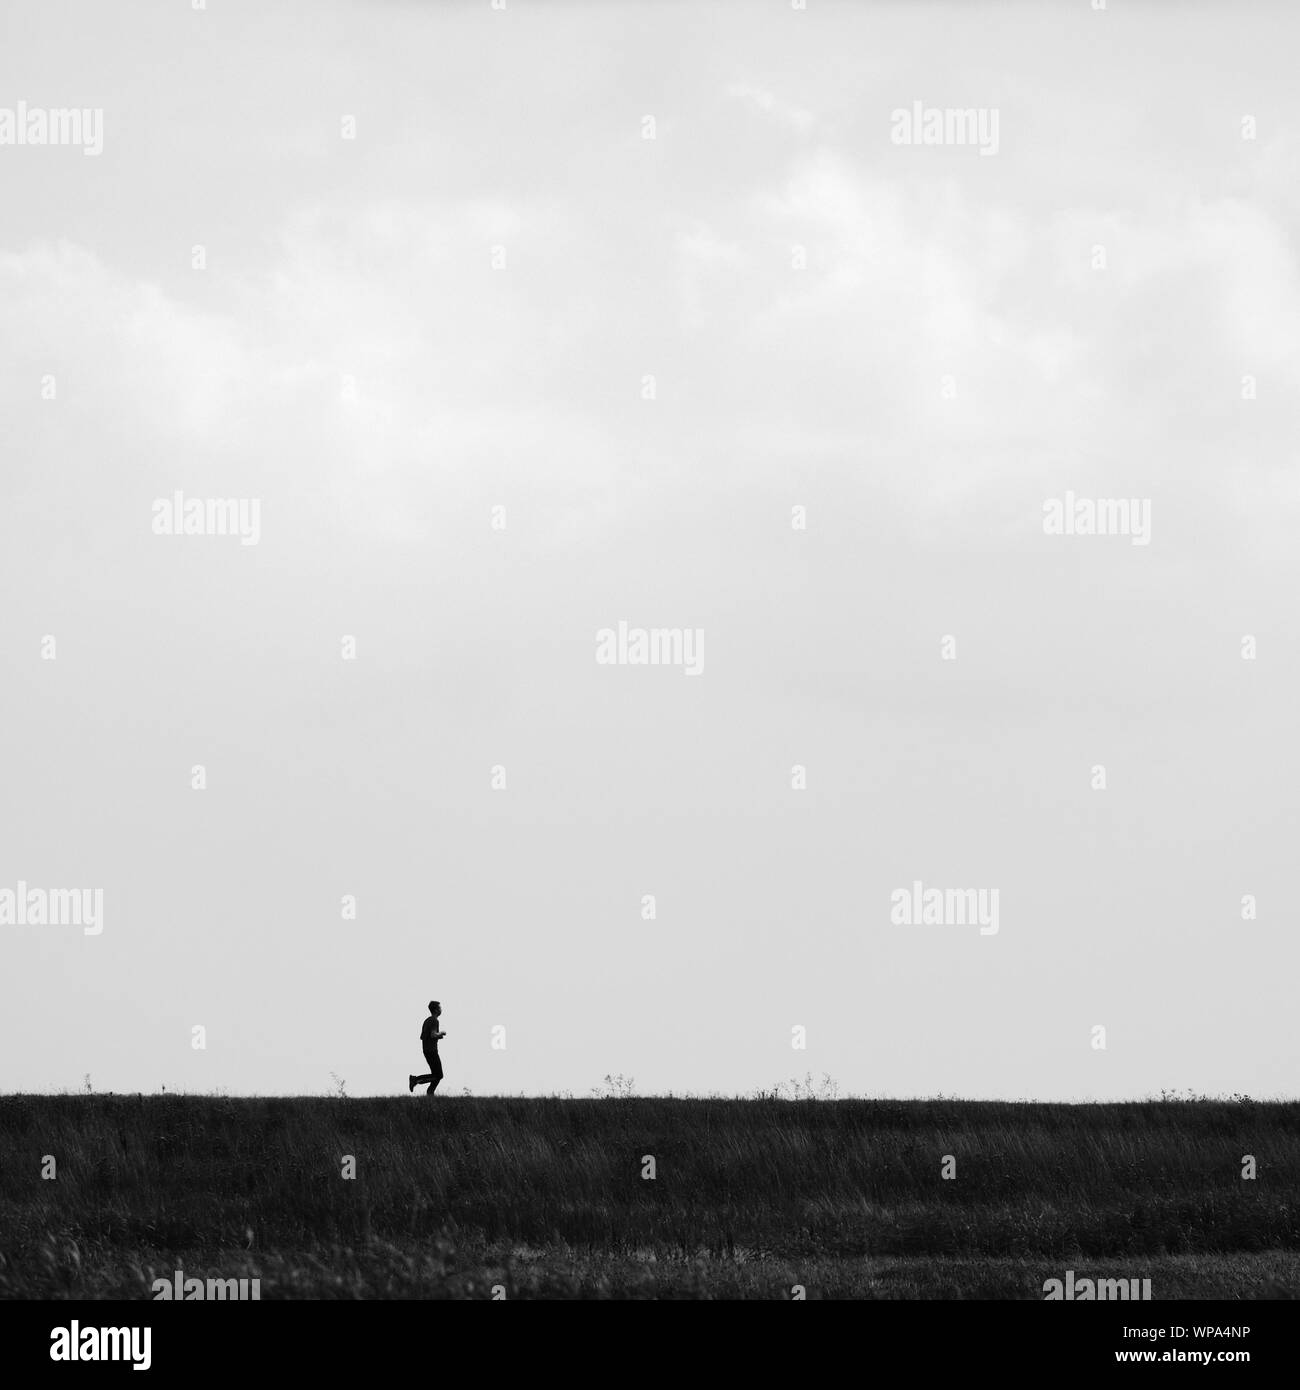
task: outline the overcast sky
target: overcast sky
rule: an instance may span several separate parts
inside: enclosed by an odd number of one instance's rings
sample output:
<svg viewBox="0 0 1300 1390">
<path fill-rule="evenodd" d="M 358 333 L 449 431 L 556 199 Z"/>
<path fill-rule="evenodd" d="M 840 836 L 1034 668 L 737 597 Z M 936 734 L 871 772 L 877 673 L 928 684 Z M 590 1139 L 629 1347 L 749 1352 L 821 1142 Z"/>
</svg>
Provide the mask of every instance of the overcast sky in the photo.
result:
<svg viewBox="0 0 1300 1390">
<path fill-rule="evenodd" d="M 0 889 L 102 888 L 104 926 L 1 925 L 0 1088 L 261 1092 L 405 1093 L 427 999 L 443 1002 L 445 1092 L 589 1092 L 607 1072 L 634 1075 L 639 1092 L 747 1092 L 811 1070 L 858 1094 L 1130 1098 L 1170 1088 L 1295 1095 L 1300 911 L 1297 802 L 1300 95 L 1293 78 L 1300 19 L 1288 5 L 948 5 L 572 3 L 133 5 L 31 3 L 6 7 L 0 106 L 102 110 L 102 150 L 0 143 Z M 891 894 L 913 885 L 999 890 L 998 930 L 891 922 Z M 619 625 L 704 630 L 702 668 L 597 664 L 597 631 Z M 154 534 L 154 501 L 175 494 L 259 501 L 259 537 Z M 1044 502 L 1067 496 L 1148 502 L 1150 538 L 1045 534 Z M 997 146 L 896 144 L 896 110 L 996 112 Z"/>
</svg>

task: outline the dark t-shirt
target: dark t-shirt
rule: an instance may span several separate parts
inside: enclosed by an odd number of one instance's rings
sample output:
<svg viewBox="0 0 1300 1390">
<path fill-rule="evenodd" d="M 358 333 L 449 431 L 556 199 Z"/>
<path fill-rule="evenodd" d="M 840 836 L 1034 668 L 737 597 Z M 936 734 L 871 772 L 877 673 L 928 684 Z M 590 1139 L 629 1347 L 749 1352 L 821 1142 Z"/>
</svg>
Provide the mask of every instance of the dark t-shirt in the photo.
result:
<svg viewBox="0 0 1300 1390">
<path fill-rule="evenodd" d="M 439 1030 L 439 1020 L 431 1015 L 424 1020 L 421 1032 L 421 1041 L 425 1050 L 431 1050 L 437 1053 L 437 1040 L 436 1035 Z"/>
</svg>

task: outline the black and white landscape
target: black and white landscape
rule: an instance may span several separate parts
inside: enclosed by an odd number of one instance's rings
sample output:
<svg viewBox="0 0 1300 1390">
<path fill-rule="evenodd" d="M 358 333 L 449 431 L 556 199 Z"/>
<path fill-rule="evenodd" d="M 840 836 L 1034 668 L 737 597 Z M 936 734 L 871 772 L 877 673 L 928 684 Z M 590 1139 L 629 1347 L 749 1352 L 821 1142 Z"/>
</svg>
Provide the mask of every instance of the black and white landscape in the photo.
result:
<svg viewBox="0 0 1300 1390">
<path fill-rule="evenodd" d="M 1300 17 L 1286 5 L 614 2 L 15 4 L 0 55 L 0 1297 L 17 1299 L 1272 1299 L 1300 1294 L 1297 830 L 1300 343 Z"/>
</svg>

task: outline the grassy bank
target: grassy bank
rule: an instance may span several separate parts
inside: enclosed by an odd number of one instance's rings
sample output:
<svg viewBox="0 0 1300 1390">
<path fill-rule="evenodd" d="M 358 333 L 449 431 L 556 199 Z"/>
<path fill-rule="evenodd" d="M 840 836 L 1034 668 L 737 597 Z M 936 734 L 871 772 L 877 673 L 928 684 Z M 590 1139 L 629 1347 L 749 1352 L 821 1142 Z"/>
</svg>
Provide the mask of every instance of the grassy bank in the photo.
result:
<svg viewBox="0 0 1300 1390">
<path fill-rule="evenodd" d="M 262 1297 L 489 1297 L 497 1284 L 511 1297 L 788 1297 L 801 1284 L 809 1297 L 1041 1297 L 1043 1279 L 1064 1274 L 1152 1278 L 1154 1297 L 1281 1297 L 1300 1292 L 1300 1105 L 1218 1101 L 1085 1105 L 954 1102 L 503 1098 L 283 1099 L 95 1096 L 0 1096 L 0 1297 L 149 1297 L 149 1284 L 183 1266 L 188 1275 L 261 1278 Z M 1242 1179 L 1245 1155 L 1254 1156 L 1258 1177 Z"/>
</svg>

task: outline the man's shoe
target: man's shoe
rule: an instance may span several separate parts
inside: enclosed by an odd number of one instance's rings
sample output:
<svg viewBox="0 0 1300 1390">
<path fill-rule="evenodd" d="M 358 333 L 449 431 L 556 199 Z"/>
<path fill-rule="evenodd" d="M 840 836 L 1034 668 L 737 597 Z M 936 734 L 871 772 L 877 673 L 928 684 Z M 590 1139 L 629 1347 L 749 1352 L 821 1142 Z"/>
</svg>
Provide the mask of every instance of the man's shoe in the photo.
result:
<svg viewBox="0 0 1300 1390">
<path fill-rule="evenodd" d="M 408 1074 L 408 1089 L 410 1093 L 413 1093 L 416 1083 L 416 1077 L 412 1074 Z"/>
</svg>

